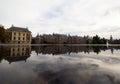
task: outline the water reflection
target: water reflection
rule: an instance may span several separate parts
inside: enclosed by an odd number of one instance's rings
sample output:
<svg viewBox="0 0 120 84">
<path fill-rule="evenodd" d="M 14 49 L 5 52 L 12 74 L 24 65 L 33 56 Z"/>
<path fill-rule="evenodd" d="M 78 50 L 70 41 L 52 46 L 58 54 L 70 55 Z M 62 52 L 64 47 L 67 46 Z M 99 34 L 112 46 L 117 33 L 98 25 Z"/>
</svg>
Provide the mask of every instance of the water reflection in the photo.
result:
<svg viewBox="0 0 120 84">
<path fill-rule="evenodd" d="M 120 84 L 120 57 L 119 58 L 120 53 L 120 51 L 119 53 L 120 47 L 118 46 L 108 46 L 110 47 L 102 46 L 83 46 L 73 45 L 75 46 L 69 45 L 42 45 L 40 46 L 0 46 L 0 61 L 1 59 L 0 68 L 0 84 Z M 23 63 L 23 61 L 27 61 L 28 62 Z M 7 61 L 7 63 L 5 62 L 3 61 Z"/>
<path fill-rule="evenodd" d="M 79 64 L 81 65 L 76 64 L 78 65 L 74 65 L 70 64 L 72 65 L 67 64 L 65 67 L 60 67 L 62 66 L 58 65 L 57 68 L 55 68 L 57 66 L 49 64 L 49 65 L 54 68 L 52 69 L 50 67 L 43 64 L 44 66 L 45 67 L 41 67 L 41 65 L 37 66 L 37 67 L 34 71 L 38 74 L 37 83 L 38 84 L 120 84 L 120 80 L 118 76 L 118 79 L 115 75 L 115 74 L 108 72 L 104 71 L 104 72 L 99 70 L 99 67 L 95 65 Z"/>
<path fill-rule="evenodd" d="M 72 53 L 78 53 L 82 52 L 90 54 L 88 53 L 93 52 L 97 54 L 98 54 L 102 51 L 111 50 L 112 55 L 114 52 L 114 50 L 119 50 L 120 48 L 120 46 L 112 46 L 108 47 L 104 46 L 80 46 L 76 45 L 78 46 L 68 45 L 42 45 L 40 46 L 0 46 L 0 62 L 4 59 L 8 61 L 9 63 L 13 62 L 22 61 L 26 61 L 27 58 L 30 57 L 31 52 L 34 51 L 37 53 L 35 54 L 48 54 L 57 55 L 64 54 L 68 54 L 70 55 Z"/>
<path fill-rule="evenodd" d="M 78 46 L 68 45 L 49 45 L 33 46 L 27 46 L 23 45 L 25 46 L 0 46 L 0 62 L 4 59 L 8 61 L 9 63 L 13 62 L 22 61 L 26 61 L 27 58 L 30 57 L 30 53 L 33 51 L 34 51 L 38 54 L 50 54 L 55 55 L 64 54 L 68 54 L 70 55 L 72 53 L 78 53 L 82 52 L 86 53 L 90 54 L 88 53 L 93 52 L 97 54 L 98 54 L 102 51 L 111 50 L 112 55 L 114 52 L 114 50 L 116 50 L 120 49 L 120 46 L 112 46 L 108 47 L 104 46 L 80 46 L 76 45 Z"/>
<path fill-rule="evenodd" d="M 8 61 L 10 63 L 20 61 L 26 61 L 27 58 L 30 57 L 31 50 L 31 46 L 0 46 L 0 62 L 4 59 Z"/>
<path fill-rule="evenodd" d="M 98 54 L 102 51 L 104 51 L 110 49 L 112 54 L 114 53 L 114 48 L 115 50 L 120 49 L 120 46 L 108 46 L 110 47 L 104 46 L 83 46 L 75 45 L 77 46 L 69 45 L 48 45 L 50 46 L 45 45 L 43 46 L 34 46 L 33 45 L 32 50 L 35 50 L 37 54 L 41 54 L 39 53 L 45 54 L 49 54 L 56 55 L 70 53 L 68 54 L 73 53 L 77 53 L 81 52 L 88 53 L 93 52 L 97 54 Z"/>
</svg>

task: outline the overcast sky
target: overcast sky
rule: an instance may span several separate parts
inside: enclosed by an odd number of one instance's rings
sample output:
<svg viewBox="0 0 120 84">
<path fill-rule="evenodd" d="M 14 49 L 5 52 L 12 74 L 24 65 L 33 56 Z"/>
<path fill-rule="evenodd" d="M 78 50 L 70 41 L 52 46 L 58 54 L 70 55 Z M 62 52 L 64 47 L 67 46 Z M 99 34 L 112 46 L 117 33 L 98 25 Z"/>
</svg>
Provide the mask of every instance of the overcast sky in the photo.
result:
<svg viewBox="0 0 120 84">
<path fill-rule="evenodd" d="M 0 24 L 4 25 L 7 28 L 9 28 L 12 24 L 16 26 L 22 27 L 26 27 L 27 26 L 34 36 L 38 33 L 42 34 L 45 33 L 47 34 L 52 33 L 69 34 L 74 35 L 78 35 L 82 36 L 84 35 L 88 35 L 92 36 L 97 34 L 103 37 L 109 38 L 111 34 L 115 38 L 120 38 L 120 0 L 0 0 Z"/>
</svg>

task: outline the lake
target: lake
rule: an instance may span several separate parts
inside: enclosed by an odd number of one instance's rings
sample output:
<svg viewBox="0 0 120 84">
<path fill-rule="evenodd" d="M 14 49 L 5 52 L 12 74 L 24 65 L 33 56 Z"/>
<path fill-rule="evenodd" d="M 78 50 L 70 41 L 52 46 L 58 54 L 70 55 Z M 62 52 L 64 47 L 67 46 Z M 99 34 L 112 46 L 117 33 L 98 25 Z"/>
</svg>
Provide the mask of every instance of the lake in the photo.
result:
<svg viewBox="0 0 120 84">
<path fill-rule="evenodd" d="M 1 44 L 0 49 L 0 84 L 120 84 L 120 46 L 95 46 L 67 45 L 39 45 L 35 46 L 23 45 L 14 45 L 10 46 L 6 45 L 2 46 Z"/>
</svg>

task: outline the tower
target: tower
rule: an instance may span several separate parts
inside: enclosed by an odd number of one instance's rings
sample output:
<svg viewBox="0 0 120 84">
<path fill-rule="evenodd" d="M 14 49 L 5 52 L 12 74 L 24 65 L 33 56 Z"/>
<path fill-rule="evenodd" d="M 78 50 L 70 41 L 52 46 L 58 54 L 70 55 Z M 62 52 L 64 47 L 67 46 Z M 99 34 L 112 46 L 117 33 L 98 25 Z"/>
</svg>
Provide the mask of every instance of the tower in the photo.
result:
<svg viewBox="0 0 120 84">
<path fill-rule="evenodd" d="M 112 35 L 110 35 L 110 43 L 112 43 L 113 39 Z"/>
</svg>

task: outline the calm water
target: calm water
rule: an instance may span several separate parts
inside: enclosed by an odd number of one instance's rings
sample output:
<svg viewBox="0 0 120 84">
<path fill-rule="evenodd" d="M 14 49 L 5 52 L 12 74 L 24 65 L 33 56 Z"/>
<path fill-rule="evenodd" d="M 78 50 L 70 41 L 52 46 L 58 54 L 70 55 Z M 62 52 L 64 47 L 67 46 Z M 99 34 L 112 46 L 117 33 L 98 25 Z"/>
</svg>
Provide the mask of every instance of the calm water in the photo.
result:
<svg viewBox="0 0 120 84">
<path fill-rule="evenodd" d="M 112 46 L 108 47 L 104 46 L 83 46 L 73 45 L 75 46 L 69 45 L 42 45 L 40 46 L 0 46 L 0 84 L 120 84 L 120 47 L 118 46 Z"/>
</svg>

